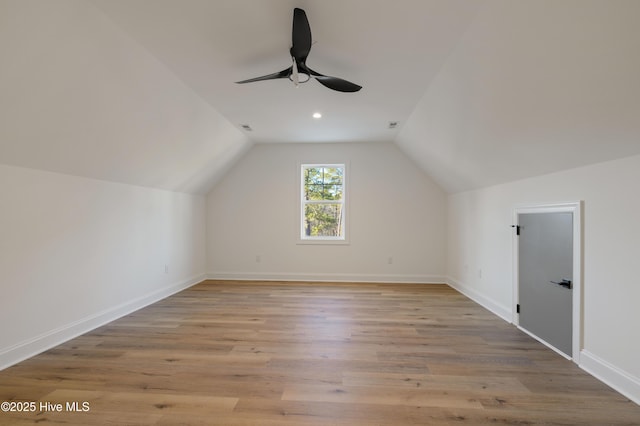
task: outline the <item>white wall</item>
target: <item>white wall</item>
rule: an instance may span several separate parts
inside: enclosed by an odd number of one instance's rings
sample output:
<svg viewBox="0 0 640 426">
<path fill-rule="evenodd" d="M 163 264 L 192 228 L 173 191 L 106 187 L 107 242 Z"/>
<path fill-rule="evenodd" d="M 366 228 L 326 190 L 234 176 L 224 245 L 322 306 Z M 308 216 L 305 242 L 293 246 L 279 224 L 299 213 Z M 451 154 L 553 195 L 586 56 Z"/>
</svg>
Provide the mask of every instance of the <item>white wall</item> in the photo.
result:
<svg viewBox="0 0 640 426">
<path fill-rule="evenodd" d="M 0 369 L 197 282 L 204 278 L 205 224 L 205 201 L 203 196 L 190 195 L 9 166 L 0 164 L 0 315 Z"/>
<path fill-rule="evenodd" d="M 0 137 L 0 291 L 0 368 L 4 367 L 187 286 L 205 277 L 205 197 L 172 192 L 206 193 L 224 173 L 251 145 L 248 139 L 139 44 L 90 3 L 82 0 L 1 0 L 0 5 Z"/>
<path fill-rule="evenodd" d="M 450 282 L 498 313 L 510 318 L 512 310 L 512 215 L 515 207 L 583 200 L 584 300 L 584 347 L 580 364 L 640 403 L 640 326 L 638 258 L 640 254 L 640 198 L 637 193 L 640 180 L 640 155 L 627 158 L 448 196 L 448 249 L 447 270 Z M 482 269 L 482 277 L 477 273 Z"/>
<path fill-rule="evenodd" d="M 207 265 L 210 276 L 224 278 L 397 281 L 442 282 L 445 268 L 445 194 L 392 144 L 363 144 L 279 144 L 254 146 L 211 192 L 207 199 Z M 348 175 L 350 196 L 350 245 L 296 245 L 298 176 L 297 167 L 299 162 L 349 162 Z M 391 255 L 393 263 L 387 264 Z"/>
</svg>

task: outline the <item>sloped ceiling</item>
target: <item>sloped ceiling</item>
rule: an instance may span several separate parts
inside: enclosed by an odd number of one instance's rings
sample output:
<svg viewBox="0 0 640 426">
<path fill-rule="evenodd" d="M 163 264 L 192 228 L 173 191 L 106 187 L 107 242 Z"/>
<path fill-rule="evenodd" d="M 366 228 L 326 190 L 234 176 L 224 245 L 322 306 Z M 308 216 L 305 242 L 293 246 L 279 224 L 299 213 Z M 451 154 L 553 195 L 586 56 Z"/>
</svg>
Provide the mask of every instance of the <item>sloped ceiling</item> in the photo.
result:
<svg viewBox="0 0 640 426">
<path fill-rule="evenodd" d="M 632 155 L 640 154 L 640 26 L 637 19 L 640 14 L 640 1 L 548 0 L 521 1 L 483 1 L 483 7 L 422 98 L 396 140 L 399 146 L 414 159 L 449 193 L 497 184 Z"/>
<path fill-rule="evenodd" d="M 284 142 L 395 142 L 448 192 L 461 191 L 640 153 L 640 28 L 634 20 L 640 13 L 640 2 L 633 0 L 395 0 L 91 0 L 0 0 L 0 162 L 169 190 L 206 193 L 253 143 Z M 364 90 L 354 94 L 335 93 L 312 81 L 297 89 L 285 79 L 237 86 L 234 81 L 285 69 L 290 63 L 291 14 L 294 6 L 306 9 L 315 41 L 308 64 L 319 71 L 360 83 Z M 388 121 L 400 121 L 398 130 L 388 130 Z M 325 114 L 321 121 L 310 118 L 315 110 Z M 240 130 L 240 124 L 251 124 L 253 133 Z"/>
<path fill-rule="evenodd" d="M 1 0 L 0 8 L 0 163 L 167 190 L 202 194 L 208 192 L 229 166 L 251 146 L 251 141 L 224 117 L 148 52 L 86 1 L 64 0 L 45 1 L 31 0 Z"/>
</svg>

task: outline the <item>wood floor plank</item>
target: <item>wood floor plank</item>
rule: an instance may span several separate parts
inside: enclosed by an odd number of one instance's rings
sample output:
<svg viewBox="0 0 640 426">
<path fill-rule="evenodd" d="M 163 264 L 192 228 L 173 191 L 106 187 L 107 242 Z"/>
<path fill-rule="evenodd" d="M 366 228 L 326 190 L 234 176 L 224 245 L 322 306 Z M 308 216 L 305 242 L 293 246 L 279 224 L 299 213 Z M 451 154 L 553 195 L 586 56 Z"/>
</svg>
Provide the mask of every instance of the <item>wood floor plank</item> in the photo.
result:
<svg viewBox="0 0 640 426">
<path fill-rule="evenodd" d="M 310 385 L 293 385 L 285 387 L 281 400 L 290 401 L 331 402 L 345 404 L 351 403 L 381 405 L 421 407 L 441 407 L 474 408 L 481 409 L 483 405 L 477 400 L 469 397 L 465 394 L 461 396 L 448 394 L 439 390 L 434 392 L 417 388 L 408 389 L 404 388 L 376 386 L 337 386 L 314 384 Z"/>
<path fill-rule="evenodd" d="M 517 378 L 507 377 L 479 377 L 457 376 L 450 375 L 446 376 L 441 376 L 430 374 L 371 373 L 356 372 L 344 372 L 342 383 L 347 386 L 363 386 L 415 388 L 423 390 L 435 390 L 451 392 L 472 392 L 479 395 L 486 394 L 495 394 L 499 392 L 510 395 L 517 394 L 531 395 L 531 391 L 524 386 Z"/>
<path fill-rule="evenodd" d="M 532 425 L 640 425 L 640 407 L 509 324 L 501 320 L 446 285 L 348 283 L 256 282 L 207 281 L 0 372 L 0 401 L 65 403 L 89 402 L 89 412 L 66 411 L 0 412 L 0 424 L 141 425 L 309 426 L 400 425 L 480 425 L 509 424 Z"/>
</svg>

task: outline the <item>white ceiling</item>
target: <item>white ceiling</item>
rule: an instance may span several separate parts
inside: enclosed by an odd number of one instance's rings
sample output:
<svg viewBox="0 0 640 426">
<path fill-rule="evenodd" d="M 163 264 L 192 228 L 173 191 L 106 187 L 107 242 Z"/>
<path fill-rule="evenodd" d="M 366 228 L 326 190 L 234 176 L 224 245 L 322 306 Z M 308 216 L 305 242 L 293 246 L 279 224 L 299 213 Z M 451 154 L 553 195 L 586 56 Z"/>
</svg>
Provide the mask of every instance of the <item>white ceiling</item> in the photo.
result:
<svg viewBox="0 0 640 426">
<path fill-rule="evenodd" d="M 401 125 L 409 116 L 476 13 L 479 2 L 460 0 L 315 0 L 95 0 L 95 4 L 234 125 L 248 124 L 254 129 L 248 136 L 254 142 L 387 142 L 394 140 L 397 131 L 388 130 L 388 121 L 399 121 Z M 314 43 L 307 64 L 318 72 L 343 78 L 364 86 L 360 92 L 347 94 L 329 90 L 313 80 L 297 88 L 287 79 L 238 85 L 233 82 L 284 70 L 291 65 L 290 53 L 293 7 L 303 7 L 309 19 Z M 318 111 L 323 114 L 322 120 L 314 120 L 311 114 Z"/>
<path fill-rule="evenodd" d="M 207 193 L 253 143 L 366 142 L 394 142 L 446 192 L 464 191 L 640 153 L 640 0 L 35 0 L 33 0 L 0 0 L 0 163 L 183 192 Z M 364 86 L 358 93 L 336 93 L 313 81 L 296 88 L 287 79 L 238 85 L 233 82 L 288 68 L 293 7 L 306 9 L 315 42 L 307 63 L 317 71 L 349 80 Z M 399 121 L 398 130 L 388 130 L 388 121 Z M 241 131 L 240 124 L 250 124 L 254 132 Z M 325 116 L 319 121 L 310 116 L 317 110 Z"/>
</svg>

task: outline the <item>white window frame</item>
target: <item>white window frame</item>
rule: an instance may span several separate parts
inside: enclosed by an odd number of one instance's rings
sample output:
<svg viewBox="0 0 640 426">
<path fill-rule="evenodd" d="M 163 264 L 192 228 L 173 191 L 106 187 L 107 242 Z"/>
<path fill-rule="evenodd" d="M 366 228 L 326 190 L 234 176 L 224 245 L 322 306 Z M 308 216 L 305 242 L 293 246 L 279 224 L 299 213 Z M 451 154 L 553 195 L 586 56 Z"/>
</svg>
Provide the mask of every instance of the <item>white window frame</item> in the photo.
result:
<svg viewBox="0 0 640 426">
<path fill-rule="evenodd" d="M 297 201 L 297 226 L 296 230 L 297 240 L 297 244 L 339 245 L 350 244 L 348 236 L 349 218 L 349 210 L 348 200 L 349 196 L 348 177 L 348 162 L 344 162 L 336 163 L 332 162 L 322 163 L 304 163 L 300 162 L 297 167 L 298 194 Z M 308 168 L 316 168 L 318 167 L 330 167 L 343 169 L 343 195 L 341 201 L 333 200 L 330 201 L 331 204 L 342 203 L 342 237 L 323 236 L 309 237 L 305 235 L 304 224 L 305 205 L 310 203 L 305 199 L 304 190 L 304 171 Z M 314 204 L 319 202 L 313 201 Z"/>
</svg>

